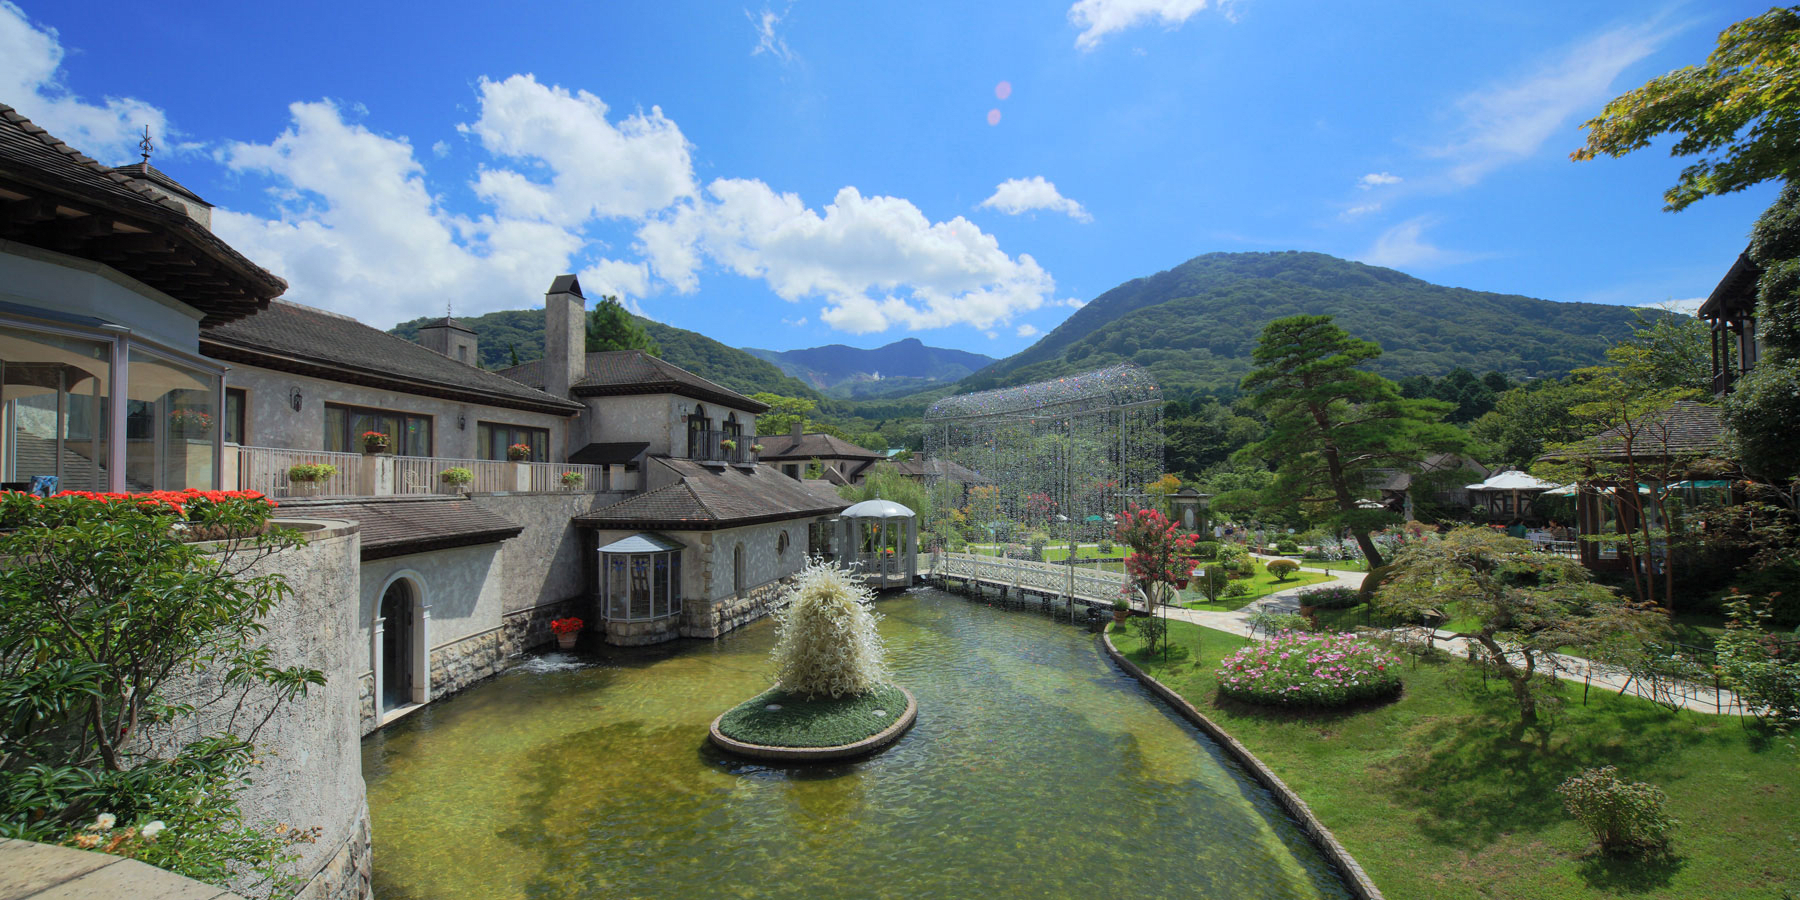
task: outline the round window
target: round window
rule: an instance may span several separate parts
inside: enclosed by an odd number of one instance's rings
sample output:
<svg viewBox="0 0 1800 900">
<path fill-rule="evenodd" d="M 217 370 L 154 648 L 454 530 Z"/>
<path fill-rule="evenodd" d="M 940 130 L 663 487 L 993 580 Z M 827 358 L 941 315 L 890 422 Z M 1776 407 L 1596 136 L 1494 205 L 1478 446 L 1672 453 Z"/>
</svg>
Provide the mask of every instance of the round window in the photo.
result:
<svg viewBox="0 0 1800 900">
<path fill-rule="evenodd" d="M 789 537 L 788 532 L 784 530 L 779 534 L 777 544 L 777 551 L 778 555 L 784 555 L 789 543 Z"/>
</svg>

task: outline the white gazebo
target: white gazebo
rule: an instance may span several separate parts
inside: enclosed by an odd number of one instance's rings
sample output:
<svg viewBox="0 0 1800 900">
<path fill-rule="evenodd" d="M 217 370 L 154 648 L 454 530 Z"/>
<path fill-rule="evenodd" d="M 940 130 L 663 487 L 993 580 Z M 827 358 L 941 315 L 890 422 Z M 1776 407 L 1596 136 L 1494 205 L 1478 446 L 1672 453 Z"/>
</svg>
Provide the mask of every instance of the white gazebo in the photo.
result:
<svg viewBox="0 0 1800 900">
<path fill-rule="evenodd" d="M 914 511 L 900 504 L 879 497 L 852 505 L 842 512 L 839 519 L 839 546 L 853 568 L 870 588 L 879 589 L 911 587 L 916 573 L 917 523 Z"/>
<path fill-rule="evenodd" d="M 1495 473 L 1482 482 L 1464 486 L 1472 495 L 1472 505 L 1484 505 L 1489 516 L 1495 519 L 1531 518 L 1533 502 L 1538 495 L 1559 488 L 1556 483 L 1543 480 L 1519 470 L 1508 470 Z"/>
</svg>

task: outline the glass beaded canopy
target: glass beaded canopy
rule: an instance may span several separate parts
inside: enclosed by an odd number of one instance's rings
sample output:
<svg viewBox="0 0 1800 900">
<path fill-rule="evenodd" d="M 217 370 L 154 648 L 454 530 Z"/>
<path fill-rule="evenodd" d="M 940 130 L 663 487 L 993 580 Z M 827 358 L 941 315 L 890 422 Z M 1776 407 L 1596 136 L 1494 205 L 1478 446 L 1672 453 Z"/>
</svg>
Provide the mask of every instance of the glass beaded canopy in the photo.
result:
<svg viewBox="0 0 1800 900">
<path fill-rule="evenodd" d="M 1029 530 L 1043 528 L 1055 541 L 1066 538 L 1071 530 L 1083 540 L 1093 540 L 1110 531 L 1110 518 L 1133 503 L 1145 503 L 1145 486 L 1161 476 L 1164 450 L 1163 401 L 1159 385 L 1147 371 L 1127 363 L 1087 373 L 943 399 L 931 407 L 924 416 L 926 456 L 952 460 L 980 474 L 988 484 L 972 486 L 968 495 L 970 524 L 997 540 L 1021 540 Z"/>
</svg>

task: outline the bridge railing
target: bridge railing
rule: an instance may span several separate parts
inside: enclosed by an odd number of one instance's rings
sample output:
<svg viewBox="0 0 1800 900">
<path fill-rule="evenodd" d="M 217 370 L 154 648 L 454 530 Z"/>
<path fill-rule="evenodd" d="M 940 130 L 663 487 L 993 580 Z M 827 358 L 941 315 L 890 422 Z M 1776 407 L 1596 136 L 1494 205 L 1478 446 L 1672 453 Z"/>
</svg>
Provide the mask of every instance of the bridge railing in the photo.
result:
<svg viewBox="0 0 1800 900">
<path fill-rule="evenodd" d="M 1058 564 L 964 553 L 943 552 L 932 555 L 930 572 L 933 576 L 979 581 L 1063 596 L 1073 594 L 1074 598 L 1109 604 L 1120 595 L 1125 585 L 1125 576 L 1121 573 L 1094 571 Z"/>
</svg>

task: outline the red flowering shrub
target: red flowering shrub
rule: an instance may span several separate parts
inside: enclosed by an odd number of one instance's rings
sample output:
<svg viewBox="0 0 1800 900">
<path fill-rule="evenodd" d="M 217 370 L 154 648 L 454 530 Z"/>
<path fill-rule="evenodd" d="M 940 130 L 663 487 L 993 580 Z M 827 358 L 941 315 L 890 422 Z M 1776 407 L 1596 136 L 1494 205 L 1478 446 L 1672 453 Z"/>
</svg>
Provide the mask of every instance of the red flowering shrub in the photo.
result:
<svg viewBox="0 0 1800 900">
<path fill-rule="evenodd" d="M 1146 586 L 1157 583 L 1179 586 L 1185 584 L 1197 564 L 1192 554 L 1198 541 L 1197 535 L 1182 532 L 1179 525 L 1155 510 L 1132 508 L 1122 515 L 1115 529 L 1115 538 L 1133 549 L 1125 562 L 1127 574 L 1136 583 Z"/>
<path fill-rule="evenodd" d="M 584 621 L 577 617 L 567 617 L 551 621 L 551 630 L 558 635 L 564 635 L 579 632 L 584 625 Z"/>
</svg>

